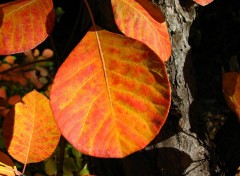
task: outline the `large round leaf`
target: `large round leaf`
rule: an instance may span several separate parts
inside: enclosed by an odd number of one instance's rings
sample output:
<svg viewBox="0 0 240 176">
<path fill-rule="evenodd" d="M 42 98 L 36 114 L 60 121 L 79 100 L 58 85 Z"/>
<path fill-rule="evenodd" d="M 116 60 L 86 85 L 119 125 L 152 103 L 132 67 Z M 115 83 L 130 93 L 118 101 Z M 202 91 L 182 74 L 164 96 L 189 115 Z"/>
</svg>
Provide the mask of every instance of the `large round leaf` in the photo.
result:
<svg viewBox="0 0 240 176">
<path fill-rule="evenodd" d="M 159 7 L 155 5 L 151 2 L 147 0 L 111 0 L 113 10 L 114 18 L 119 29 L 127 36 L 138 40 L 149 46 L 163 61 L 167 61 L 170 57 L 171 53 L 171 44 L 170 37 L 168 33 L 168 29 L 163 15 Z"/>
<path fill-rule="evenodd" d="M 49 100 L 43 95 L 34 90 L 26 95 L 22 99 L 23 103 L 17 103 L 14 108 L 14 109 L 9 112 L 7 117 L 4 119 L 3 130 L 3 134 L 8 151 L 11 156 L 20 162 L 24 164 L 38 162 L 42 161 L 47 158 L 51 156 L 58 144 L 60 137 L 60 133 L 57 127 L 49 104 Z"/>
<path fill-rule="evenodd" d="M 135 40 L 100 29 L 96 31 L 92 28 L 87 33 L 83 39 L 71 53 L 56 74 L 50 95 L 50 103 L 59 128 L 64 136 L 74 147 L 87 154 L 99 157 L 123 157 L 143 148 L 155 137 L 166 120 L 169 109 L 170 101 L 170 88 L 168 79 L 164 64 L 154 52 L 145 45 Z"/>
<path fill-rule="evenodd" d="M 2 4 L 0 4 L 0 54 L 5 55 L 20 52 L 31 49 L 35 47 L 44 40 L 45 40 L 51 31 L 54 25 L 54 16 L 53 5 L 52 0 L 18 0 L 13 2 Z"/>
</svg>

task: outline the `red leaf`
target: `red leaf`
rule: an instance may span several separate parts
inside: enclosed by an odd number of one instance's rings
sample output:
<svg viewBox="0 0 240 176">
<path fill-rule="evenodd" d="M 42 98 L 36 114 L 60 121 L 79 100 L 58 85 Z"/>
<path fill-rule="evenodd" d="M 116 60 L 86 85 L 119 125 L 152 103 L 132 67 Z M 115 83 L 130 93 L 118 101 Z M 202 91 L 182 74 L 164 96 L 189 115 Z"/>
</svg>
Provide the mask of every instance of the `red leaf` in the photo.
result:
<svg viewBox="0 0 240 176">
<path fill-rule="evenodd" d="M 205 6 L 214 1 L 212 0 L 194 0 L 195 2 L 202 6 Z"/>
<path fill-rule="evenodd" d="M 0 87 L 0 97 L 6 100 L 7 96 L 6 92 L 6 88 L 2 87 Z"/>
<path fill-rule="evenodd" d="M 165 121 L 169 110 L 170 100 L 170 88 L 164 64 L 154 52 L 142 43 L 132 39 L 100 29 L 95 31 L 92 27 L 88 32 L 83 39 L 71 53 L 63 64 L 59 69 L 53 83 L 50 95 L 50 102 L 57 124 L 65 138 L 75 147 L 82 152 L 91 155 L 99 157 L 123 157 L 143 148 L 154 138 L 161 128 Z"/>
<path fill-rule="evenodd" d="M 2 152 L 0 150 L 0 162 L 1 162 L 9 166 L 13 167 L 15 165 L 9 156 L 8 156 Z"/>
<path fill-rule="evenodd" d="M 21 96 L 19 95 L 14 95 L 8 98 L 8 103 L 11 105 L 15 105 L 17 103 L 21 101 Z"/>
<path fill-rule="evenodd" d="M 231 109 L 233 111 L 236 113 L 240 121 L 240 74 L 236 72 L 231 72 L 229 73 L 225 73 L 223 77 L 223 89 L 224 95 L 228 105 Z"/>
<path fill-rule="evenodd" d="M 115 20 L 117 25 L 121 31 L 127 36 L 138 40 L 149 46 L 163 61 L 167 61 L 170 57 L 171 53 L 171 43 L 166 23 L 163 15 L 159 7 L 156 6 L 151 2 L 147 0 L 111 0 Z"/>
<path fill-rule="evenodd" d="M 22 98 L 23 103 L 17 103 L 12 111 L 9 112 L 7 117 L 4 119 L 3 130 L 3 134 L 8 150 L 9 154 L 14 158 L 20 162 L 24 164 L 38 162 L 42 161 L 50 156 L 54 151 L 58 143 L 60 137 L 60 133 L 57 128 L 50 108 L 49 101 L 45 96 L 41 94 L 36 91 L 32 91 L 26 95 Z"/>
<path fill-rule="evenodd" d="M 54 25 L 54 18 L 53 5 L 52 0 L 17 0 L 17 1 L 6 3 L 0 5 L 0 49 L 0 54 L 5 55 L 24 51 L 32 48 L 44 41 L 51 31 Z"/>
</svg>

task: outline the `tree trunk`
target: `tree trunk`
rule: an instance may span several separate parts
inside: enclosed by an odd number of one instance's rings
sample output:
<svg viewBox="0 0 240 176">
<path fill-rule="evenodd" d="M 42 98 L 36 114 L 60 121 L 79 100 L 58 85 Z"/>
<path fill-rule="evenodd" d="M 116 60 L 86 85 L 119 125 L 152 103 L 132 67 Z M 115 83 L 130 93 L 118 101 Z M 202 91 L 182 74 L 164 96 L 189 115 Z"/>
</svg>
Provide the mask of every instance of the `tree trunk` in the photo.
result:
<svg viewBox="0 0 240 176">
<path fill-rule="evenodd" d="M 206 138 L 204 138 L 204 126 L 202 127 L 198 117 L 191 111 L 194 107 L 194 93 L 195 84 L 192 70 L 190 48 L 188 41 L 189 34 L 191 25 L 196 15 L 195 9 L 193 1 L 183 0 L 181 4 L 179 0 L 159 0 L 159 2 L 154 2 L 161 8 L 165 15 L 172 41 L 172 56 L 170 60 L 167 64 L 167 68 L 172 87 L 172 104 L 168 119 L 158 136 L 143 150 L 135 153 L 123 159 L 108 159 L 90 158 L 93 164 L 92 168 L 96 175 L 113 176 L 136 176 L 177 176 L 181 175 L 194 176 L 206 176 L 210 175 L 209 161 L 208 158 L 209 153 L 208 148 L 208 142 Z M 106 22 L 106 18 L 102 17 L 105 24 L 106 28 L 112 28 Z"/>
</svg>

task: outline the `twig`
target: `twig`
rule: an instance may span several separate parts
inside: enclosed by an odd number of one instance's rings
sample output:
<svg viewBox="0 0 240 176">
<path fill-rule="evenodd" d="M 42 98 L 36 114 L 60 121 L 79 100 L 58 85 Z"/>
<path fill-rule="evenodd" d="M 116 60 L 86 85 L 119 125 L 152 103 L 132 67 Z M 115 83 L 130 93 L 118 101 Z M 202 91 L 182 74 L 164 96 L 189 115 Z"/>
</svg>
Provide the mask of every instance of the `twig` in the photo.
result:
<svg viewBox="0 0 240 176">
<path fill-rule="evenodd" d="M 60 141 L 60 142 L 59 146 L 60 144 L 60 151 L 59 162 L 57 176 L 62 176 L 63 174 L 64 159 L 65 153 L 65 149 L 66 141 L 64 137 L 62 135 Z"/>
<path fill-rule="evenodd" d="M 48 58 L 49 59 L 45 59 L 37 60 L 32 62 L 26 63 L 22 65 L 20 65 L 14 66 L 10 68 L 0 72 L 0 76 L 2 74 L 4 74 L 13 70 L 24 67 L 30 65 L 36 64 L 37 63 L 44 62 L 48 61 L 53 62 L 51 58 L 50 59 Z"/>
</svg>

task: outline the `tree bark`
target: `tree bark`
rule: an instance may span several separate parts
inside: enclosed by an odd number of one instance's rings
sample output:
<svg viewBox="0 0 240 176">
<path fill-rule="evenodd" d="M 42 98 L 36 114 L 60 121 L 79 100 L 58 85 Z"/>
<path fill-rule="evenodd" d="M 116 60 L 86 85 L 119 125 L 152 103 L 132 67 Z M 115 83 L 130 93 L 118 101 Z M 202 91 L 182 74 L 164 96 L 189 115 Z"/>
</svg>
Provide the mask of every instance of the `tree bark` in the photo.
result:
<svg viewBox="0 0 240 176">
<path fill-rule="evenodd" d="M 155 0 L 155 2 L 161 9 L 165 15 L 165 16 L 172 42 L 172 55 L 170 60 L 167 64 L 167 68 L 172 88 L 172 103 L 170 112 L 167 121 L 157 137 L 143 150 L 135 153 L 123 159 L 110 159 L 90 158 L 93 164 L 92 168 L 96 175 L 113 176 L 132 176 L 136 175 L 141 176 L 177 176 L 181 175 L 194 176 L 206 176 L 210 175 L 209 161 L 208 158 L 209 153 L 208 148 L 208 140 L 204 136 L 204 128 L 200 122 L 198 117 L 191 111 L 197 106 L 194 106 L 195 80 L 192 73 L 193 69 L 191 63 L 190 47 L 188 43 L 189 34 L 191 25 L 196 15 L 195 6 L 194 2 L 185 0 L 181 1 L 177 0 Z M 111 29 L 116 28 L 110 26 L 109 14 L 107 15 L 102 14 L 102 23 L 101 25 Z"/>
</svg>

